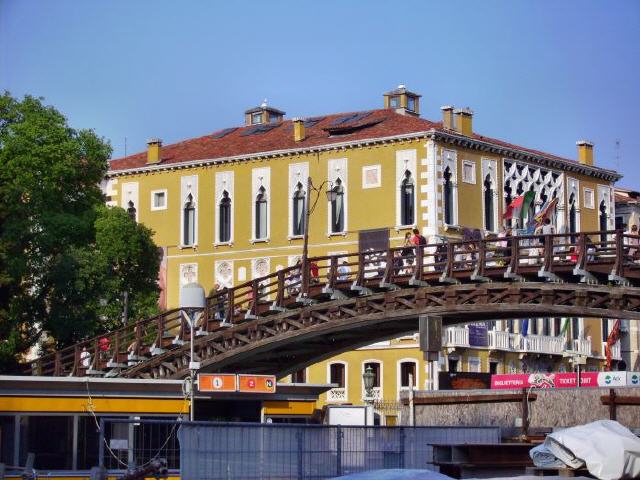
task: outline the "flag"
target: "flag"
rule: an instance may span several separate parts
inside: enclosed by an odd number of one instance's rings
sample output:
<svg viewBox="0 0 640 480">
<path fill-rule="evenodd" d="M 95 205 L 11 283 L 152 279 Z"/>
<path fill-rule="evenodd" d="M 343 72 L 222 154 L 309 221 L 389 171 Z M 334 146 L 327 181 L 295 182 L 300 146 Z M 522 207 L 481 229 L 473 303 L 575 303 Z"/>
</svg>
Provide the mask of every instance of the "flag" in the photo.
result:
<svg viewBox="0 0 640 480">
<path fill-rule="evenodd" d="M 560 334 L 562 336 L 566 335 L 566 333 L 568 330 L 569 322 L 569 318 L 564 318 Z"/>
<path fill-rule="evenodd" d="M 527 215 L 529 210 L 535 199 L 535 191 L 529 191 L 524 194 L 524 196 L 519 218 L 523 221 Z"/>
<path fill-rule="evenodd" d="M 529 320 L 530 319 L 526 318 L 522 320 L 521 333 L 522 335 L 526 337 L 528 333 L 529 321 Z"/>
<path fill-rule="evenodd" d="M 503 215 L 503 219 L 506 220 L 513 218 L 520 218 L 520 214 L 521 212 L 524 199 L 524 196 L 518 196 L 508 205 Z"/>
<path fill-rule="evenodd" d="M 615 323 L 613 328 L 609 334 L 606 340 L 605 349 L 606 362 L 606 366 L 607 372 L 611 370 L 612 357 L 611 348 L 619 339 L 620 335 L 620 324 L 621 320 L 617 319 Z"/>
<path fill-rule="evenodd" d="M 535 223 L 539 225 L 543 223 L 545 219 L 550 217 L 552 213 L 555 209 L 558 202 L 558 198 L 554 198 L 549 201 L 545 203 L 539 212 L 534 216 Z"/>
</svg>

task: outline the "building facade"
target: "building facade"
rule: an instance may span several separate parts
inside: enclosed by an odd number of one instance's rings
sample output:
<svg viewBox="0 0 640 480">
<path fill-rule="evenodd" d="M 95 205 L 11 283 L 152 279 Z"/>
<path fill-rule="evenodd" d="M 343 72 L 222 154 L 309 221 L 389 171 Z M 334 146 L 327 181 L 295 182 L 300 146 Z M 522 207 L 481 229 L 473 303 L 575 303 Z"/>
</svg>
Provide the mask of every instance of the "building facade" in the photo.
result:
<svg viewBox="0 0 640 480">
<path fill-rule="evenodd" d="M 460 238 L 464 227 L 494 234 L 502 227 L 502 213 L 513 198 L 529 190 L 535 191 L 534 212 L 553 197 L 558 199 L 553 221 L 559 232 L 615 228 L 613 185 L 620 175 L 593 165 L 593 144 L 578 141 L 578 160 L 567 159 L 479 135 L 474 131 L 472 110 L 442 106 L 442 120 L 433 122 L 420 117 L 420 96 L 402 86 L 384 94 L 383 109 L 286 120 L 284 112 L 264 104 L 245 112 L 245 125 L 163 147 L 161 140 L 150 140 L 147 151 L 112 161 L 103 187 L 109 204 L 123 208 L 155 232 L 154 240 L 164 250 L 163 272 L 166 307 L 178 306 L 180 285 L 196 280 L 208 290 L 241 283 L 296 263 L 301 256 L 307 201 L 313 210 L 309 223 L 309 256 L 321 256 L 357 251 L 364 232 L 374 229 L 385 230 L 391 246 L 401 245 L 406 233 L 417 227 L 427 238 Z M 320 383 L 329 381 L 340 385 L 322 397 L 325 402 L 363 402 L 362 373 L 368 365 L 376 371 L 376 397 L 392 403 L 412 378 L 418 388 L 437 388 L 437 370 L 496 372 L 572 369 L 564 350 L 578 351 L 588 358 L 587 368 L 601 369 L 603 333 L 600 319 L 529 319 L 527 336 L 522 336 L 522 321 L 491 321 L 483 331 L 483 325 L 452 327 L 445 331 L 444 351 L 438 364 L 425 364 L 412 335 L 343 354 L 297 373 L 292 380 Z M 331 202 L 318 191 L 333 191 Z M 308 190 L 307 177 L 312 179 L 313 190 Z"/>
</svg>

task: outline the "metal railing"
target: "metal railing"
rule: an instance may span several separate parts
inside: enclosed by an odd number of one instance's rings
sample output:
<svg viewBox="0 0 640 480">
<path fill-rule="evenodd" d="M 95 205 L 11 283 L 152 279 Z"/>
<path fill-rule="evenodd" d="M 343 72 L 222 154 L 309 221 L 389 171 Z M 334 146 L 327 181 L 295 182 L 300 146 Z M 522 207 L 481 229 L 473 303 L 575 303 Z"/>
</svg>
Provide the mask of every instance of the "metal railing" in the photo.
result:
<svg viewBox="0 0 640 480">
<path fill-rule="evenodd" d="M 308 258 L 301 265 L 293 266 L 215 293 L 209 297 L 203 314 L 197 321 L 196 338 L 220 331 L 230 326 L 305 305 L 311 297 L 318 301 L 331 300 L 338 290 L 349 290 L 365 294 L 375 289 L 496 280 L 528 280 L 555 279 L 563 275 L 570 281 L 576 282 L 597 277 L 607 281 L 628 282 L 629 278 L 640 279 L 640 266 L 628 244 L 640 242 L 640 236 L 631 236 L 619 231 L 598 231 L 571 234 L 527 235 L 432 244 L 410 248 L 403 247 Z M 81 342 L 36 359 L 25 373 L 37 375 L 72 376 L 98 375 L 125 370 L 169 350 L 178 348 L 191 340 L 188 319 L 180 310 L 170 310 L 151 318 L 143 319 L 119 329 Z M 496 336 L 496 348 L 512 350 L 511 344 L 506 348 Z"/>
</svg>

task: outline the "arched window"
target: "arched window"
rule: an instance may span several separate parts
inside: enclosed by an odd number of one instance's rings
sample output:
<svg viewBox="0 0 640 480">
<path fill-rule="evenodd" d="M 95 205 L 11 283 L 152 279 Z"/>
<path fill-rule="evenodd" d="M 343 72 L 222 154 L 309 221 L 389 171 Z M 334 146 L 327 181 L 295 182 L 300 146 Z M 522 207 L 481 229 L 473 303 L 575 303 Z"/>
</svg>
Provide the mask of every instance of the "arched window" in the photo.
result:
<svg viewBox="0 0 640 480">
<path fill-rule="evenodd" d="M 193 245 L 195 241 L 195 207 L 192 196 L 190 193 L 187 197 L 187 200 L 184 205 L 183 216 L 183 245 Z"/>
<path fill-rule="evenodd" d="M 604 200 L 602 200 L 599 206 L 599 225 L 600 231 L 603 232 L 607 230 L 608 221 L 607 208 L 606 204 Z M 607 235 L 601 232 L 601 240 L 604 243 L 607 239 Z"/>
<path fill-rule="evenodd" d="M 261 186 L 258 191 L 255 202 L 255 239 L 263 239 L 267 237 L 267 197 L 265 188 Z"/>
<path fill-rule="evenodd" d="M 333 384 L 337 384 L 339 386 L 336 388 L 345 388 L 345 365 L 341 363 L 334 363 L 330 365 L 329 382 Z"/>
<path fill-rule="evenodd" d="M 302 183 L 298 183 L 294 192 L 292 200 L 292 208 L 293 214 L 292 223 L 293 221 L 292 230 L 292 234 L 295 236 L 303 235 L 304 233 L 306 217 L 306 205 L 305 192 Z"/>
<path fill-rule="evenodd" d="M 370 367 L 375 376 L 374 375 L 374 379 L 373 388 L 379 388 L 381 385 L 381 374 L 380 363 L 376 362 L 367 362 L 363 364 L 363 373 L 365 373 L 369 367 Z M 363 381 L 363 391 L 364 389 L 364 379 Z"/>
<path fill-rule="evenodd" d="M 225 189 L 222 194 L 222 197 L 219 203 L 219 242 L 229 242 L 231 239 L 231 200 L 228 193 Z"/>
<path fill-rule="evenodd" d="M 415 205 L 414 201 L 415 197 L 415 184 L 410 171 L 406 170 L 404 176 L 404 178 L 401 183 L 400 188 L 400 199 L 401 221 L 401 225 L 413 225 L 415 222 Z"/>
<path fill-rule="evenodd" d="M 334 187 L 331 189 L 334 193 L 334 198 L 331 202 L 331 232 L 334 233 L 344 232 L 344 188 L 341 179 L 338 178 L 335 182 Z"/>
<path fill-rule="evenodd" d="M 572 193 L 569 198 L 569 233 L 577 233 L 577 218 L 576 201 L 575 194 Z M 572 242 L 574 241 L 574 237 L 572 235 Z"/>
<path fill-rule="evenodd" d="M 405 361 L 400 364 L 400 388 L 409 388 L 412 382 L 414 387 L 417 385 L 416 368 L 416 363 L 411 361 Z"/>
<path fill-rule="evenodd" d="M 136 217 L 137 211 L 133 202 L 133 201 L 130 200 L 128 203 L 127 213 L 130 218 L 135 221 L 136 221 Z"/>
<path fill-rule="evenodd" d="M 494 194 L 493 183 L 490 175 L 486 175 L 484 182 L 484 218 L 485 230 L 490 231 L 495 231 L 494 210 Z"/>
<path fill-rule="evenodd" d="M 452 174 L 451 170 L 448 166 L 444 171 L 443 178 L 443 198 L 444 216 L 444 220 L 445 224 L 449 225 L 453 225 L 453 195 Z"/>
</svg>

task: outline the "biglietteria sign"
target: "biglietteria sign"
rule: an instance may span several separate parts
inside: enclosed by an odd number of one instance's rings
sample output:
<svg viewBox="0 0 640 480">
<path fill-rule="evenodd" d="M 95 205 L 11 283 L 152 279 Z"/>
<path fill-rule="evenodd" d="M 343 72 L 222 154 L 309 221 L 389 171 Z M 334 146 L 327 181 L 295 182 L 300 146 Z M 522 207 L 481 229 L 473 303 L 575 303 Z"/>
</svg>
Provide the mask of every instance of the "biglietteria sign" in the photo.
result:
<svg viewBox="0 0 640 480">
<path fill-rule="evenodd" d="M 514 374 L 492 375 L 491 380 L 491 389 L 497 389 L 547 388 L 576 388 L 578 385 L 578 375 L 575 373 L 533 373 L 531 374 Z M 640 386 L 640 373 L 636 372 L 585 372 L 580 374 L 580 387 L 609 387 Z"/>
</svg>

